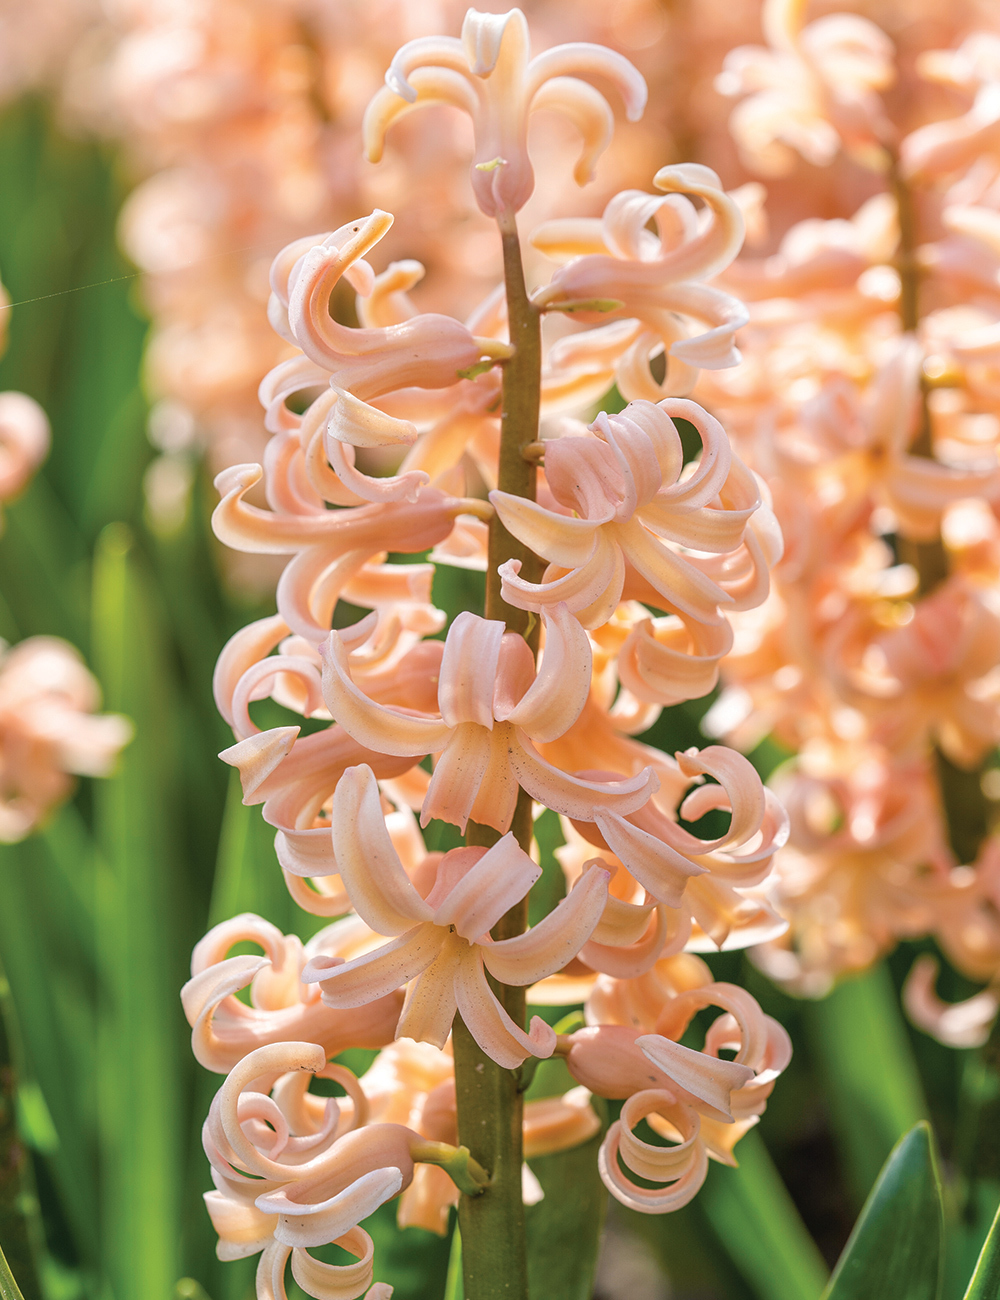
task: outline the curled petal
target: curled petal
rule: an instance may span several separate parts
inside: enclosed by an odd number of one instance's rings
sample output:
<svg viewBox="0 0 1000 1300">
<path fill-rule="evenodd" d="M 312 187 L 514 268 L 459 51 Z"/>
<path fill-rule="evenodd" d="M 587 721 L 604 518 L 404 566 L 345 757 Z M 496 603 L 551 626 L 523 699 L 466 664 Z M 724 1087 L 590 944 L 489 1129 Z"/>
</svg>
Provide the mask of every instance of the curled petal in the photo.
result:
<svg viewBox="0 0 1000 1300">
<path fill-rule="evenodd" d="M 363 765 L 346 769 L 334 792 L 331 819 L 331 828 L 340 875 L 355 910 L 377 934 L 398 935 L 411 930 L 415 923 L 431 920 L 433 914 L 408 877 L 399 859 L 386 826 L 377 783 L 370 767 Z"/>
<path fill-rule="evenodd" d="M 606 902 L 610 873 L 599 864 L 587 869 L 570 893 L 541 921 L 522 934 L 483 946 L 482 955 L 486 967 L 501 983 L 523 986 L 537 982 L 559 970 L 577 955 L 600 921 Z"/>
<path fill-rule="evenodd" d="M 681 1044 L 658 1035 L 646 1035 L 636 1039 L 636 1044 L 648 1059 L 664 1074 L 691 1095 L 706 1105 L 715 1119 L 732 1120 L 731 1094 L 745 1086 L 754 1079 L 754 1071 L 746 1066 L 687 1048 Z"/>
<path fill-rule="evenodd" d="M 501 643 L 505 629 L 503 621 L 483 619 L 465 610 L 457 616 L 448 632 L 439 677 L 438 698 L 442 719 L 450 728 L 465 723 L 475 723 L 492 730 L 494 719 L 492 704 L 498 672 Z"/>
<path fill-rule="evenodd" d="M 697 1115 L 687 1107 L 679 1105 L 671 1093 L 655 1089 L 635 1093 L 623 1106 L 621 1119 L 611 1126 L 598 1155 L 599 1174 L 613 1196 L 628 1207 L 642 1213 L 666 1213 L 680 1208 L 691 1201 L 703 1183 L 707 1172 L 707 1156 L 700 1138 L 700 1123 Z M 666 1117 L 681 1137 L 679 1144 L 671 1147 L 655 1147 L 635 1137 L 631 1130 L 642 1119 L 654 1113 Z M 618 1163 L 619 1155 L 626 1166 L 639 1176 L 653 1182 L 671 1184 L 666 1188 L 641 1188 L 623 1174 Z"/>
<path fill-rule="evenodd" d="M 463 876 L 438 906 L 433 916 L 435 924 L 454 927 L 457 934 L 470 942 L 481 941 L 508 910 L 524 897 L 541 876 L 542 870 L 520 847 L 512 834 L 508 833 L 489 849 Z M 489 953 L 494 952 L 498 945 L 489 945 Z M 532 983 L 537 976 L 532 976 L 523 983 Z"/>
<path fill-rule="evenodd" d="M 258 1197 L 255 1203 L 262 1212 L 279 1216 L 274 1232 L 275 1240 L 292 1247 L 320 1246 L 339 1238 L 401 1190 L 403 1178 L 399 1168 L 391 1167 L 369 1171 L 333 1197 L 312 1204 L 294 1199 L 284 1187 Z"/>
<path fill-rule="evenodd" d="M 945 1045 L 955 1048 L 972 1048 L 982 1046 L 988 1039 L 1000 1005 L 1000 998 L 993 989 L 986 989 L 961 1002 L 948 1004 L 938 998 L 935 991 L 938 963 L 930 954 L 923 954 L 915 961 L 904 986 L 903 997 L 908 1016 L 915 1025 Z"/>
<path fill-rule="evenodd" d="M 516 1069 L 530 1055 L 548 1059 L 555 1047 L 556 1034 L 540 1017 L 532 1017 L 528 1033 L 517 1026 L 501 1005 L 487 983 L 483 970 L 481 949 L 470 949 L 459 963 L 455 975 L 455 992 L 458 1010 L 470 1032 L 482 1050 L 504 1069 Z"/>
<path fill-rule="evenodd" d="M 566 733 L 582 712 L 590 690 L 592 671 L 592 654 L 589 639 L 578 621 L 563 603 L 543 609 L 542 616 L 545 631 L 545 643 L 540 666 L 535 681 L 517 704 L 508 711 L 497 711 L 497 718 L 508 720 L 542 743 L 554 740 Z"/>
<path fill-rule="evenodd" d="M 302 971 L 302 982 L 319 982 L 326 1005 L 342 1008 L 363 1006 L 401 987 L 424 971 L 437 957 L 445 937 L 439 928 L 430 924 L 423 924 L 377 949 L 345 963 L 323 956 L 314 957 Z"/>
<path fill-rule="evenodd" d="M 545 762 L 533 747 L 529 738 L 515 728 L 511 733 L 510 762 L 520 784 L 537 801 L 558 812 L 577 820 L 591 820 L 595 807 L 600 807 L 626 815 L 642 806 L 659 787 L 659 779 L 650 767 L 645 767 L 635 776 L 615 781 L 590 781 L 567 774 Z"/>
<path fill-rule="evenodd" d="M 680 907 L 686 885 L 690 877 L 704 874 L 704 867 L 684 856 L 662 840 L 633 825 L 617 814 L 602 808 L 594 812 L 594 821 L 611 850 L 650 895 L 671 908 Z"/>
</svg>

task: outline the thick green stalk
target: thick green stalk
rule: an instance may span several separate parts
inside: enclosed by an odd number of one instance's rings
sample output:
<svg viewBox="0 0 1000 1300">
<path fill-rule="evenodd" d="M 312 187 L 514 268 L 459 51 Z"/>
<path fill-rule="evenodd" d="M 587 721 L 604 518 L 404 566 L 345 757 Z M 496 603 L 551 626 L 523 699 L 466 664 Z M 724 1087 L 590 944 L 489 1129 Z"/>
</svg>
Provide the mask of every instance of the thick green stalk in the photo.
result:
<svg viewBox="0 0 1000 1300">
<path fill-rule="evenodd" d="M 518 1072 L 501 1068 L 481 1051 L 458 1016 L 453 1029 L 459 1139 L 491 1176 L 491 1186 L 478 1197 L 462 1196 L 459 1208 L 465 1300 L 526 1300 L 528 1294 L 524 1220 L 521 1187 L 523 1105 Z M 510 335 L 516 353 L 504 365 L 498 488 L 503 491 L 534 500 L 536 473 L 534 462 L 525 457 L 522 450 L 538 437 L 541 353 L 539 316 L 527 297 L 516 225 L 512 218 L 501 226 Z M 541 564 L 494 516 L 490 524 L 485 617 L 504 621 L 509 630 L 523 634 L 535 648 L 538 628 L 529 624 L 528 615 L 503 601 L 497 568 L 511 558 L 520 560 L 524 577 L 536 581 Z M 510 1017 L 522 1027 L 525 1020 L 525 990 L 496 984 L 496 993 Z M 526 898 L 503 917 L 493 932 L 496 939 L 522 933 L 528 923 Z M 512 827 L 518 842 L 527 849 L 531 835 L 531 799 L 521 790 Z M 470 845 L 490 846 L 499 836 L 491 828 L 472 824 L 467 839 Z"/>
</svg>

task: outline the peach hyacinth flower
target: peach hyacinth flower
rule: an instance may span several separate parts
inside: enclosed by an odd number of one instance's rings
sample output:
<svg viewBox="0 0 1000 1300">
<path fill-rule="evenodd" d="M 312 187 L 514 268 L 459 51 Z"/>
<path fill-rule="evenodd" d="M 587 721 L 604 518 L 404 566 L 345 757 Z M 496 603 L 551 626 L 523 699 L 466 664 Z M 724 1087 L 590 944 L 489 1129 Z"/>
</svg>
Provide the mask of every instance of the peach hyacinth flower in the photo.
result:
<svg viewBox="0 0 1000 1300">
<path fill-rule="evenodd" d="M 725 270 L 739 253 L 744 237 L 743 217 L 737 203 L 723 191 L 716 173 L 695 163 L 660 168 L 652 181 L 664 198 L 633 190 L 622 191 L 609 202 L 601 219 L 576 218 L 550 221 L 532 233 L 532 244 L 551 259 L 563 263 L 547 286 L 535 292 L 531 301 L 542 310 L 571 309 L 575 319 L 635 318 L 639 327 L 635 338 L 617 322 L 599 328 L 583 338 L 572 336 L 549 352 L 549 364 L 554 367 L 574 351 L 587 353 L 618 338 L 625 347 L 613 373 L 625 397 L 652 400 L 689 393 L 701 368 L 718 369 L 739 364 L 734 336 L 748 320 L 744 304 L 720 289 L 701 283 Z M 666 348 L 668 371 L 659 385 L 649 371 L 649 357 Z M 687 194 L 705 203 L 705 211 L 699 214 Z M 599 312 L 587 311 L 587 304 L 599 304 Z"/>
<path fill-rule="evenodd" d="M 341 634 L 332 632 L 323 647 L 323 690 L 331 715 L 362 744 L 381 754 L 417 757 L 438 755 L 422 809 L 422 824 L 436 817 L 465 828 L 469 819 L 506 833 L 514 812 L 519 784 L 541 803 L 568 815 L 588 817 L 595 803 L 629 813 L 645 803 L 658 780 L 648 768 L 631 777 L 596 783 L 575 777 L 544 761 L 533 745 L 562 735 L 580 714 L 590 689 L 591 657 L 587 636 L 563 604 L 544 610 L 545 647 L 537 674 L 530 648 L 521 636 L 505 631 L 504 623 L 462 612 L 449 629 L 438 678 L 438 718 L 382 705 L 365 696 L 351 679 L 347 652 Z"/>
<path fill-rule="evenodd" d="M 694 402 L 669 398 L 660 403 L 633 402 L 618 416 L 599 415 L 586 437 L 564 437 L 546 445 L 546 481 L 555 499 L 556 509 L 496 490 L 489 497 L 506 529 L 550 564 L 540 585 L 523 581 L 518 560 L 501 566 L 503 598 L 516 607 L 540 611 L 562 602 L 590 629 L 607 622 L 625 594 L 708 625 L 717 625 L 724 619 L 719 607 L 739 609 L 762 603 L 768 592 L 768 568 L 780 557 L 781 543 L 776 523 L 762 502 L 755 478 L 732 452 L 722 426 Z M 671 415 L 691 421 L 701 435 L 703 450 L 694 472 L 686 476 L 680 437 Z M 759 510 L 763 522 L 750 521 Z"/>
<path fill-rule="evenodd" d="M 253 1050 L 233 1068 L 213 1100 L 203 1131 L 203 1145 L 211 1164 L 215 1190 L 204 1197 L 218 1237 L 218 1258 L 229 1261 L 262 1252 L 257 1272 L 257 1300 L 285 1300 L 284 1273 L 290 1257 L 293 1277 L 307 1294 L 319 1300 L 352 1300 L 365 1292 L 372 1283 L 373 1243 L 358 1223 L 411 1182 L 415 1156 L 426 1143 L 418 1134 L 396 1124 L 367 1125 L 367 1100 L 350 1070 L 327 1062 L 324 1050 L 316 1044 L 292 1041 Z M 312 1099 L 307 1091 L 310 1074 L 344 1085 L 353 1104 L 343 1110 L 336 1098 Z M 332 1265 L 317 1260 L 309 1250 L 332 1242 L 356 1257 L 356 1264 Z"/>
<path fill-rule="evenodd" d="M 728 52 L 715 87 L 726 96 L 747 96 L 730 117 L 730 129 L 746 165 L 753 171 L 766 176 L 784 176 L 793 168 L 796 153 L 815 166 L 829 165 L 842 148 L 862 164 L 881 168 L 891 128 L 876 92 L 888 88 L 895 80 L 892 42 L 875 24 L 856 14 L 834 13 L 802 26 L 808 0 L 765 0 L 761 18 L 768 46 L 742 46 Z"/>
<path fill-rule="evenodd" d="M 398 936 L 384 946 L 346 963 L 317 955 L 303 971 L 304 980 L 320 982 L 324 1000 L 333 1007 L 362 1007 L 411 981 L 395 1035 L 444 1047 L 457 1009 L 479 1046 L 503 1068 L 517 1068 L 528 1055 L 551 1056 L 556 1035 L 542 1019 L 534 1016 L 527 1034 L 510 1019 L 486 981 L 484 967 L 502 983 L 525 986 L 552 974 L 574 957 L 596 928 L 606 904 L 609 873 L 597 867 L 586 874 L 580 885 L 541 922 L 516 938 L 493 942 L 488 931 L 532 886 L 542 873 L 508 833 L 489 850 L 467 847 L 449 851 L 437 865 L 434 883 L 425 900 L 407 876 L 385 828 L 378 788 L 370 769 L 363 766 L 347 770 L 334 795 L 331 823 L 341 877 L 355 910 L 377 935 Z"/>
<path fill-rule="evenodd" d="M 77 649 L 55 637 L 31 637 L 9 649 L 0 642 L 0 842 L 15 843 L 29 834 L 54 807 L 68 798 L 74 787 L 73 775 L 104 776 L 110 774 L 119 753 L 132 737 L 132 724 L 121 715 L 99 714 L 100 686 L 85 665 Z"/>
<path fill-rule="evenodd" d="M 349 1047 L 379 1048 L 391 1042 L 402 1005 L 402 995 L 392 992 L 360 1013 L 333 1010 L 321 1003 L 318 989 L 300 980 L 302 970 L 313 955 L 335 951 L 344 957 L 343 929 L 328 926 L 305 945 L 294 935 L 286 936 L 264 919 L 248 912 L 215 926 L 194 948 L 191 965 L 192 977 L 181 990 L 181 1003 L 192 1030 L 192 1052 L 203 1068 L 225 1074 L 254 1049 L 268 1044 L 293 1040 L 308 1040 L 321 1046 L 330 1058 Z M 241 942 L 251 942 L 263 948 L 263 955 L 226 956 L 232 947 Z M 235 995 L 244 988 L 251 990 L 249 1006 Z"/>
<path fill-rule="evenodd" d="M 386 85 L 369 103 L 362 129 L 367 157 L 374 163 L 380 160 L 386 133 L 397 120 L 423 104 L 449 104 L 470 114 L 476 139 L 471 181 L 478 206 L 486 216 L 509 221 L 533 193 L 534 176 L 527 150 L 528 117 L 535 110 L 545 108 L 566 116 L 583 136 L 584 148 L 573 175 L 581 186 L 592 179 L 596 162 L 611 141 L 614 119 L 605 97 L 580 77 L 596 77 L 609 81 L 620 91 L 630 121 L 638 121 L 646 107 L 646 81 L 625 57 L 603 46 L 577 42 L 554 47 L 531 59 L 528 24 L 519 8 L 501 15 L 467 10 L 460 39 L 442 36 L 419 38 L 400 47 L 386 74 Z"/>
<path fill-rule="evenodd" d="M 50 432 L 48 420 L 40 406 L 30 397 L 15 391 L 0 392 L 0 503 L 8 501 L 17 496 L 26 486 L 47 455 L 50 443 Z"/>
</svg>

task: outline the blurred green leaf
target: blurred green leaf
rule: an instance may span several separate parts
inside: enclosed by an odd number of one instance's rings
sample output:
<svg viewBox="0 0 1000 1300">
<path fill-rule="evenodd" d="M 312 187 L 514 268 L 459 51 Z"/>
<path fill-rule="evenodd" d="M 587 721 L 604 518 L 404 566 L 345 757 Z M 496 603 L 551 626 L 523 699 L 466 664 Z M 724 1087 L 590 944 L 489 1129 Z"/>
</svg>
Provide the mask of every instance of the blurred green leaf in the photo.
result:
<svg viewBox="0 0 1000 1300">
<path fill-rule="evenodd" d="M 805 1008 L 811 1044 L 820 1066 L 820 1075 L 849 1182 L 860 1205 L 895 1142 L 928 1114 L 897 994 L 887 967 L 882 962 L 862 975 L 843 980 L 826 998 Z"/>
<path fill-rule="evenodd" d="M 168 819 L 177 741 L 172 729 L 171 678 L 164 656 L 164 630 L 129 528 L 115 524 L 105 529 L 99 540 L 94 566 L 93 627 L 94 666 L 104 686 L 108 705 L 132 717 L 137 734 L 121 758 L 118 774 L 95 788 L 98 839 L 108 868 L 98 877 L 97 918 L 103 993 L 99 1023 L 98 1102 L 102 1157 L 103 1255 L 116 1300 L 141 1300 L 171 1294 L 180 1272 L 182 1142 L 181 1116 L 182 1072 L 179 1059 L 181 1017 L 177 998 L 179 935 L 174 913 L 182 907 Z"/>
<path fill-rule="evenodd" d="M 942 1196 L 929 1124 L 920 1121 L 899 1141 L 879 1176 L 836 1267 L 822 1300 L 871 1300 L 875 1297 L 890 1297 L 894 1300 L 934 1300 L 939 1295 L 942 1264 L 943 1215 Z"/>
<path fill-rule="evenodd" d="M 977 1264 L 963 1300 L 996 1300 L 1000 1293 L 1000 1209 L 998 1211 L 979 1257 Z"/>
<path fill-rule="evenodd" d="M 604 1134 L 598 1133 L 587 1142 L 568 1150 L 532 1159 L 529 1163 L 544 1193 L 543 1199 L 525 1210 L 530 1295 L 553 1300 L 591 1300 L 599 1248 L 609 1195 L 598 1174 L 597 1154 Z"/>
<path fill-rule="evenodd" d="M 716 1169 L 701 1194 L 705 1212 L 736 1267 L 761 1300 L 817 1300 L 828 1278 L 823 1258 L 803 1222 L 758 1132 L 750 1131 L 737 1146 L 738 1169 Z"/>
</svg>

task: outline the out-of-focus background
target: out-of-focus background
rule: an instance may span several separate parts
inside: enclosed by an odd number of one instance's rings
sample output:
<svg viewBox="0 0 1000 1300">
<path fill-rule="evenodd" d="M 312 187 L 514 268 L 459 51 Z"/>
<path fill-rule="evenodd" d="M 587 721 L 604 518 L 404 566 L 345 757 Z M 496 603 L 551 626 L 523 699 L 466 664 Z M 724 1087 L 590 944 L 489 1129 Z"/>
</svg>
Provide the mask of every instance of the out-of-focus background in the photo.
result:
<svg viewBox="0 0 1000 1300">
<path fill-rule="evenodd" d="M 247 909 L 305 937 L 314 921 L 294 908 L 276 868 L 270 832 L 215 755 L 232 740 L 211 699 L 211 670 L 224 640 L 252 617 L 272 612 L 275 571 L 265 560 L 223 553 L 208 529 L 214 470 L 259 457 L 265 436 L 255 387 L 282 352 L 265 318 L 269 259 L 291 238 L 324 230 L 380 205 L 397 214 L 380 258 L 416 256 L 428 267 L 420 303 L 461 315 L 475 304 L 498 270 L 498 249 L 468 190 L 466 124 L 446 113 L 402 127 L 380 170 L 360 160 L 359 118 L 397 43 L 430 31 L 458 32 L 463 6 L 448 0 L 63 0 L 6 0 L 0 21 L 0 274 L 10 299 L 0 385 L 35 397 L 52 422 L 52 451 L 21 497 L 5 508 L 0 547 L 0 635 L 10 644 L 44 633 L 75 645 L 101 684 L 104 709 L 129 717 L 136 730 L 111 779 L 87 782 L 28 839 L 0 848 L 0 940 L 6 1032 L 0 1170 L 0 1242 L 23 1279 L 24 1300 L 161 1300 L 241 1300 L 252 1293 L 253 1260 L 221 1266 L 200 1194 L 211 1185 L 198 1131 L 218 1081 L 194 1064 L 178 997 L 192 947 L 210 924 Z M 929 1108 L 948 1162 L 974 1182 L 969 1212 L 950 1231 L 948 1296 L 966 1276 L 1000 1195 L 1000 1152 L 983 1146 L 995 1100 L 984 1090 L 981 1055 L 945 1048 L 903 1025 L 895 995 L 919 945 L 903 944 L 889 961 L 816 1003 L 780 994 L 740 953 L 708 957 L 716 977 L 742 983 L 791 1031 L 796 1052 L 758 1130 L 741 1144 L 739 1172 L 712 1167 L 704 1193 L 679 1214 L 649 1219 L 615 1208 L 598 1269 L 601 1297 L 805 1300 L 816 1294 L 817 1262 L 802 1225 L 832 1263 L 892 1142 Z M 590 191 L 571 185 L 572 157 L 552 123 L 538 122 L 539 186 L 522 224 L 559 212 L 595 214 L 621 186 L 647 187 L 657 167 L 686 159 L 710 164 L 731 189 L 749 180 L 725 127 L 732 106 L 713 86 L 729 47 L 760 40 L 760 0 L 556 0 L 525 4 L 538 46 L 582 38 L 611 44 L 635 60 L 651 84 L 650 112 L 641 126 L 623 126 Z M 862 7 L 897 43 L 903 75 L 893 94 L 896 119 L 906 123 L 912 51 L 946 46 L 989 15 L 989 4 L 872 0 Z M 764 253 L 801 217 L 850 215 L 877 183 L 870 173 L 841 162 L 769 184 L 777 225 L 750 233 Z M 438 1300 L 444 1293 L 450 1244 L 418 1229 L 396 1230 L 390 1205 L 375 1217 L 377 1277 L 395 1285 L 397 1300 Z M 652 739 L 668 751 L 703 742 L 697 722 L 712 700 L 665 710 Z M 460 608 L 468 576 L 449 569 L 434 595 L 447 608 Z M 544 1202 L 528 1214 L 536 1250 L 557 1226 Z M 766 776 L 782 754 L 766 742 L 753 755 Z M 946 975 L 942 993 L 957 999 L 974 987 Z"/>
</svg>

